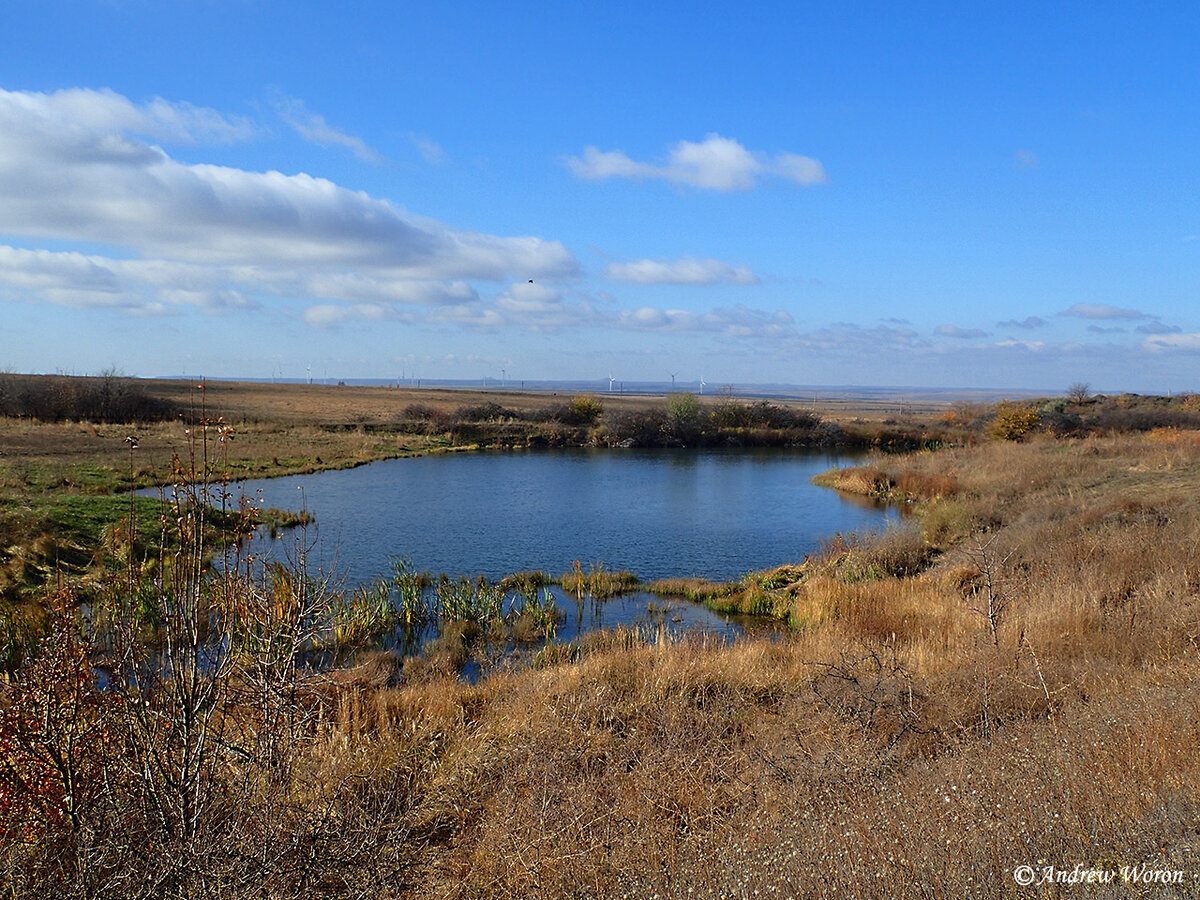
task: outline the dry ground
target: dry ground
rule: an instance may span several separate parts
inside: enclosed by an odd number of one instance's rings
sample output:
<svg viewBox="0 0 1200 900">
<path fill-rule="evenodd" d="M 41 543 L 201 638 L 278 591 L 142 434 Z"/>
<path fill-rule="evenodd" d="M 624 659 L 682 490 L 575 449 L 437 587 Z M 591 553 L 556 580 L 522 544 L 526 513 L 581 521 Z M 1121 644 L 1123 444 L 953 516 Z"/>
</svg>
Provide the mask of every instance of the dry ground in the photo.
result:
<svg viewBox="0 0 1200 900">
<path fill-rule="evenodd" d="M 930 897 L 1075 896 L 1079 889 L 1050 884 L 1026 891 L 1013 880 L 1016 868 L 1140 866 L 1183 873 L 1179 885 L 1121 884 L 1092 896 L 1199 896 L 1200 887 L 1200 527 L 1200 441 L 1195 433 L 1160 432 L 1143 437 L 1015 444 L 879 459 L 875 466 L 896 483 L 938 485 L 935 496 L 920 499 L 924 534 L 946 548 L 927 572 L 900 578 L 845 565 L 841 550 L 810 563 L 810 573 L 782 589 L 805 624 L 792 638 L 722 648 L 695 644 L 598 647 L 575 663 L 496 677 L 475 688 L 448 681 L 360 691 L 344 701 L 334 733 L 349 735 L 346 752 L 324 743 L 319 764 L 339 777 L 361 771 L 371 783 L 389 783 L 398 770 L 423 772 L 412 818 L 420 846 L 407 892 L 415 896 Z M 882 569 L 898 538 L 889 536 L 876 551 Z M 986 614 L 989 598 L 1000 606 L 994 629 Z M 352 746 L 372 747 L 367 757 L 353 757 Z"/>
</svg>

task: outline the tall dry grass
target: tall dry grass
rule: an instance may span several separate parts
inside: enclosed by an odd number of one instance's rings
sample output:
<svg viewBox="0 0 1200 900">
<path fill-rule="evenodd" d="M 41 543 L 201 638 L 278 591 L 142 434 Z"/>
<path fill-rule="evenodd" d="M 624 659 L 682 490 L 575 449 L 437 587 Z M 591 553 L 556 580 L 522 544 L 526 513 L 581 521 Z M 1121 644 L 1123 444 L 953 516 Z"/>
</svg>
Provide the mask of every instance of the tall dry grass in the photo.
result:
<svg viewBox="0 0 1200 900">
<path fill-rule="evenodd" d="M 543 659 L 540 668 L 496 672 L 475 685 L 381 655 L 363 656 L 358 667 L 306 680 L 298 690 L 306 727 L 287 748 L 287 765 L 210 828 L 243 841 L 242 854 L 271 861 L 258 882 L 239 881 L 200 855 L 188 859 L 222 896 L 587 897 L 980 897 L 1075 896 L 1071 889 L 1022 890 L 1012 878 L 1016 866 L 1144 866 L 1185 872 L 1181 889 L 1117 889 L 1112 896 L 1195 896 L 1200 860 L 1200 568 L 1199 443 L 1151 436 L 1064 442 L 1037 440 L 874 460 L 871 466 L 891 483 L 954 485 L 921 500 L 916 526 L 880 540 L 839 545 L 803 565 L 763 574 L 759 587 L 787 606 L 798 628 L 783 638 L 720 642 L 617 632 Z M 46 875 L 37 890 L 67 895 L 80 891 Z M 951 502 L 955 513 L 933 530 L 928 519 Z"/>
</svg>

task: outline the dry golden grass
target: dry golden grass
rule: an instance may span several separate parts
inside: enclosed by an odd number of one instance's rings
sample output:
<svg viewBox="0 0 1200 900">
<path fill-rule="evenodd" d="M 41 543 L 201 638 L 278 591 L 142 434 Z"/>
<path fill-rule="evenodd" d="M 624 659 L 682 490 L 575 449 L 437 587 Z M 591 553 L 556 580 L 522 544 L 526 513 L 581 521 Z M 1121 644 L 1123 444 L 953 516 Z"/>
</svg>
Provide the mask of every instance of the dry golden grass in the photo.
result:
<svg viewBox="0 0 1200 900">
<path fill-rule="evenodd" d="M 1195 558 L 1200 452 L 1192 442 L 1150 437 L 1062 444 L 1033 442 L 876 461 L 892 480 L 905 471 L 956 481 L 955 496 L 995 539 L 982 562 L 969 545 L 949 548 L 931 570 L 915 576 L 844 580 L 835 568 L 821 569 L 787 588 L 801 630 L 788 639 L 703 647 L 691 641 L 602 649 L 542 671 L 503 674 L 475 688 L 446 680 L 376 692 L 372 740 L 384 743 L 429 730 L 443 749 L 426 761 L 437 770 L 414 809 L 430 837 L 408 893 L 413 896 L 824 896 L 897 897 L 1022 896 L 1012 877 L 1016 865 L 1150 866 L 1185 871 L 1191 897 L 1200 868 L 1200 694 L 1200 565 Z M 995 590 L 1008 599 L 995 643 L 980 608 L 979 565 L 997 566 Z"/>
<path fill-rule="evenodd" d="M 289 774 L 230 819 L 270 823 L 277 844 L 310 848 L 304 884 L 277 868 L 264 883 L 225 889 L 226 896 L 352 895 L 457 898 L 524 897 L 976 897 L 1075 896 L 1071 889 L 1020 890 L 1012 877 L 1017 866 L 1143 866 L 1184 872 L 1179 892 L 1117 888 L 1118 896 L 1196 896 L 1200 862 L 1200 611 L 1200 441 L 1152 433 L 1145 436 L 1001 444 L 875 459 L 860 483 L 919 486 L 918 522 L 873 544 L 837 546 L 807 564 L 762 574 L 757 588 L 787 608 L 799 628 L 783 638 L 747 639 L 735 645 L 615 633 L 541 658 L 541 668 L 495 672 L 476 685 L 463 683 L 435 659 L 407 664 L 376 654 L 349 672 L 315 678 L 305 689 L 321 716 L 291 751 Z M 252 855 L 267 826 L 237 827 Z"/>
</svg>

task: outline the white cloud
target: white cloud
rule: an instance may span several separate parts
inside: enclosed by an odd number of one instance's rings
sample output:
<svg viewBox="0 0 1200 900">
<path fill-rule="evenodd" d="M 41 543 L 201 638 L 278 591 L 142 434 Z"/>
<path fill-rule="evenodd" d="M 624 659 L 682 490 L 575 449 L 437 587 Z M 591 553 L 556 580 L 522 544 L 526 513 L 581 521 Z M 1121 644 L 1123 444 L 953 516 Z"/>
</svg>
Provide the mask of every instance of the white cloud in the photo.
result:
<svg viewBox="0 0 1200 900">
<path fill-rule="evenodd" d="M 384 162 L 383 157 L 367 145 L 362 139 L 345 133 L 329 125 L 323 116 L 309 111 L 303 101 L 299 99 L 279 95 L 274 98 L 273 103 L 280 118 L 305 140 L 321 146 L 339 146 L 349 150 L 364 161 L 377 164 Z"/>
<path fill-rule="evenodd" d="M 389 276 L 385 273 L 362 274 L 351 272 L 316 272 L 278 280 L 262 285 L 273 293 L 360 302 L 432 306 L 468 303 L 478 300 L 478 293 L 466 282 L 421 281 Z"/>
<path fill-rule="evenodd" d="M 908 352 L 930 348 L 929 342 L 911 328 L 881 325 L 870 328 L 865 328 L 853 323 L 841 322 L 800 335 L 800 345 L 810 349 L 870 356 L 879 353 Z"/>
<path fill-rule="evenodd" d="M 613 327 L 633 331 L 690 332 L 718 334 L 729 338 L 766 340 L 772 342 L 791 339 L 796 336 L 793 320 L 787 312 L 782 310 L 771 313 L 739 305 L 735 307 L 719 307 L 706 312 L 648 307 L 619 311 L 611 321 Z"/>
<path fill-rule="evenodd" d="M 304 320 L 311 325 L 324 328 L 336 326 L 350 320 L 362 320 L 375 322 L 398 318 L 399 315 L 395 309 L 382 304 L 352 304 L 348 305 L 326 304 L 320 304 L 308 307 L 303 314 Z"/>
<path fill-rule="evenodd" d="M 1036 353 L 1040 353 L 1046 350 L 1051 346 L 1046 343 L 1041 341 L 1007 340 L 996 342 L 994 346 L 998 348 L 1011 348 L 1024 350 Z"/>
<path fill-rule="evenodd" d="M 425 312 L 423 321 L 435 325 L 454 324 L 480 331 L 493 331 L 504 329 L 541 333 L 605 323 L 609 317 L 600 313 L 586 300 L 568 301 L 560 289 L 530 282 L 519 282 L 511 285 L 489 303 L 478 300 L 434 307 Z"/>
<path fill-rule="evenodd" d="M 73 136 L 75 145 L 93 143 L 95 154 L 118 149 L 122 133 L 174 144 L 227 144 L 247 140 L 258 132 L 246 118 L 227 116 L 214 110 L 185 103 L 170 103 L 158 97 L 140 106 L 111 90 L 67 89 L 50 94 L 35 92 L 11 92 L 0 89 L 0 121 L 11 138 L 38 142 L 39 135 Z"/>
<path fill-rule="evenodd" d="M 431 306 L 463 304 L 479 300 L 476 290 L 463 281 L 424 281 L 389 275 L 386 271 L 361 273 L 315 269 L 294 271 L 270 267 L 235 266 L 225 267 L 159 260 L 121 260 L 69 251 L 26 250 L 0 245 L 0 287 L 7 286 L 17 299 L 39 299 L 68 306 L 140 308 L 155 304 L 161 307 L 193 306 L 212 310 L 246 308 L 258 305 L 249 295 L 254 294 L 347 301 L 359 305 Z M 308 321 L 326 320 L 318 315 Z"/>
<path fill-rule="evenodd" d="M 822 164 L 816 159 L 801 155 L 789 153 L 778 154 L 767 166 L 767 170 L 773 174 L 801 185 L 813 185 L 827 183 L 829 179 Z"/>
<path fill-rule="evenodd" d="M 1131 309 L 1122 308 L 1107 304 L 1078 303 L 1057 314 L 1061 316 L 1068 316 L 1096 320 L 1119 319 L 1141 319 L 1150 318 L 1147 314 Z"/>
<path fill-rule="evenodd" d="M 642 284 L 710 285 L 721 283 L 758 284 L 761 280 L 749 268 L 733 266 L 729 263 L 713 259 L 697 259 L 687 257 L 674 261 L 644 259 L 626 263 L 609 263 L 604 272 L 604 276 L 612 280 Z"/>
<path fill-rule="evenodd" d="M 1200 333 L 1179 333 L 1149 336 L 1141 344 L 1142 348 L 1152 353 L 1173 352 L 1195 353 L 1200 351 Z"/>
<path fill-rule="evenodd" d="M 497 307 L 519 314 L 533 312 L 543 312 L 560 309 L 563 301 L 561 291 L 555 288 L 529 282 L 527 283 L 515 283 L 497 298 Z"/>
<path fill-rule="evenodd" d="M 818 160 L 792 153 L 782 153 L 774 156 L 749 150 L 736 140 L 711 133 L 700 142 L 681 141 L 671 146 L 664 163 L 637 162 L 621 151 L 602 151 L 593 146 L 586 147 L 580 157 L 570 157 L 565 160 L 567 167 L 579 177 L 590 179 L 618 177 L 638 180 L 655 179 L 702 189 L 721 191 L 746 190 L 753 188 L 761 177 L 774 176 L 803 185 L 821 184 L 829 181 L 824 168 Z"/>
<path fill-rule="evenodd" d="M 26 301 L 42 300 L 76 308 L 118 308 L 130 310 L 163 312 L 172 307 L 188 306 L 212 309 L 246 308 L 256 304 L 231 286 L 227 274 L 201 267 L 152 261 L 110 259 L 71 251 L 58 252 L 21 249 L 0 245 L 0 288 L 7 287 L 9 296 Z"/>
<path fill-rule="evenodd" d="M 531 237 L 504 237 L 456 230 L 436 221 L 404 213 L 390 203 L 309 175 L 255 172 L 214 165 L 186 165 L 129 135 L 118 115 L 95 115 L 83 123 L 67 116 L 57 95 L 0 93 L 0 230 L 27 236 L 108 243 L 142 254 L 213 264 L 390 266 L 416 278 L 502 278 L 506 274 L 573 275 L 578 265 L 562 243 Z M 203 121 L 207 127 L 214 115 L 199 116 L 188 107 L 179 119 L 147 110 L 142 118 L 155 122 Z M 99 95 L 107 107 L 126 108 L 108 95 Z"/>
</svg>

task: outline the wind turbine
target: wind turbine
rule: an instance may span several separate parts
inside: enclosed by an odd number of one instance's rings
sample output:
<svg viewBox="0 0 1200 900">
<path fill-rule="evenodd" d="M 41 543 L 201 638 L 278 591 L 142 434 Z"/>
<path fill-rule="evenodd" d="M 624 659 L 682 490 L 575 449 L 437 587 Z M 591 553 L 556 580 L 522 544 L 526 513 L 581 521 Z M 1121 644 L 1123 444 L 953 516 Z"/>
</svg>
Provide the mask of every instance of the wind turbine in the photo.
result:
<svg viewBox="0 0 1200 900">
<path fill-rule="evenodd" d="M 609 393 L 613 393 L 613 385 L 615 380 L 614 376 L 610 372 L 609 379 Z"/>
<path fill-rule="evenodd" d="M 701 375 L 699 383 L 699 394 L 702 395 L 704 394 L 704 389 L 706 382 Z"/>
<path fill-rule="evenodd" d="M 676 377 L 679 372 L 673 372 L 669 374 L 671 378 L 672 392 L 675 392 L 675 387 Z"/>
</svg>

